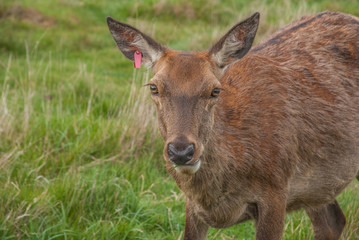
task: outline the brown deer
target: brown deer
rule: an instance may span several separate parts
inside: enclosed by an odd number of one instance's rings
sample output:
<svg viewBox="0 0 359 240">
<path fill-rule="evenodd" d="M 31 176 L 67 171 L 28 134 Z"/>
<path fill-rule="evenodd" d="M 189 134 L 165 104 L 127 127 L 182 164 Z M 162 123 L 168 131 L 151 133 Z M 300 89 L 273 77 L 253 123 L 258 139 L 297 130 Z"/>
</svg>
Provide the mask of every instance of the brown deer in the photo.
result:
<svg viewBox="0 0 359 240">
<path fill-rule="evenodd" d="M 259 24 L 259 12 L 231 28 L 211 49 L 197 52 L 176 51 L 163 46 L 135 28 L 108 17 L 107 22 L 112 35 L 122 53 L 133 62 L 135 52 L 141 53 L 143 64 L 152 69 L 154 76 L 148 84 L 153 100 L 156 105 L 160 132 L 165 141 L 164 154 L 167 169 L 186 196 L 185 239 L 205 239 L 209 227 L 224 228 L 253 218 L 256 225 L 256 239 L 269 240 L 282 238 L 286 212 L 304 208 L 312 221 L 315 239 L 338 239 L 347 221 L 335 197 L 359 174 L 359 19 L 353 16 L 334 12 L 324 12 L 319 14 L 302 18 L 281 29 L 271 37 L 250 50 Z"/>
</svg>

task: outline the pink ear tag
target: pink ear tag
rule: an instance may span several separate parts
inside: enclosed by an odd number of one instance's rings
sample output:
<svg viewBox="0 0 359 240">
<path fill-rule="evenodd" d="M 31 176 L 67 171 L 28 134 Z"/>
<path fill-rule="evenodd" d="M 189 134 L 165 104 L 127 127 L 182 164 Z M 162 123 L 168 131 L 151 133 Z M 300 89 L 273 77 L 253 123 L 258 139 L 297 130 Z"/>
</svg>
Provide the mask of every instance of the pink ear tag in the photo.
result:
<svg viewBox="0 0 359 240">
<path fill-rule="evenodd" d="M 134 68 L 140 68 L 141 66 L 141 62 L 142 56 L 141 52 L 137 51 L 135 51 L 134 54 Z"/>
</svg>

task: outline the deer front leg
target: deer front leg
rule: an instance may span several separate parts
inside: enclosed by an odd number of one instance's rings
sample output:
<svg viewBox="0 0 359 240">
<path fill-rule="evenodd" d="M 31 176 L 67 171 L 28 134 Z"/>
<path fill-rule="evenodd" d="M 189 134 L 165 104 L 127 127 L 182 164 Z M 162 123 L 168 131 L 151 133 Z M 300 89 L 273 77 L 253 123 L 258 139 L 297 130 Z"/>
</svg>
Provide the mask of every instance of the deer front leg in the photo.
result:
<svg viewBox="0 0 359 240">
<path fill-rule="evenodd" d="M 201 221 L 198 217 L 194 212 L 190 202 L 187 198 L 186 203 L 186 210 L 185 225 L 185 229 L 184 240 L 205 240 L 208 230 L 209 226 Z"/>
<path fill-rule="evenodd" d="M 278 240 L 282 239 L 286 210 L 286 200 L 279 196 L 275 194 L 270 194 L 270 196 L 257 204 L 257 213 L 255 217 L 256 225 L 256 240 Z"/>
</svg>

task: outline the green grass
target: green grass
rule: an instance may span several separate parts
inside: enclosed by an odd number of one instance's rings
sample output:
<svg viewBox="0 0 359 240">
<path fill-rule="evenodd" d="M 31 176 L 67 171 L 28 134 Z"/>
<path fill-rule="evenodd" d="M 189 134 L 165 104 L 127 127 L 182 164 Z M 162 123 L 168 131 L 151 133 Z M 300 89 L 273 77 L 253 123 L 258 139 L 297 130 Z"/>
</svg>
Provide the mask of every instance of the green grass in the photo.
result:
<svg viewBox="0 0 359 240">
<path fill-rule="evenodd" d="M 256 43 L 285 24 L 305 14 L 328 10 L 342 11 L 359 16 L 359 2 L 354 0 L 332 2 L 327 0 L 313 1 L 291 1 L 287 0 L 249 1 L 228 0 L 225 4 L 215 0 L 186 1 L 135 0 L 115 1 L 75 0 L 2 0 L 0 7 L 0 239 L 179 239 L 183 237 L 184 221 L 184 196 L 166 172 L 162 155 L 162 141 L 157 130 L 154 106 L 150 102 L 148 93 L 142 86 L 152 75 L 145 69 L 133 70 L 132 64 L 121 55 L 108 31 L 105 20 L 106 16 L 134 25 L 155 38 L 160 42 L 173 48 L 185 50 L 197 50 L 207 48 L 233 25 L 256 11 L 261 12 L 261 22 Z M 354 181 L 338 199 L 348 220 L 343 239 L 359 239 L 359 183 Z M 301 211 L 287 215 L 284 239 L 309 239 L 313 237 L 308 217 Z M 252 221 L 223 230 L 210 229 L 209 239 L 253 239 L 255 231 Z"/>
</svg>

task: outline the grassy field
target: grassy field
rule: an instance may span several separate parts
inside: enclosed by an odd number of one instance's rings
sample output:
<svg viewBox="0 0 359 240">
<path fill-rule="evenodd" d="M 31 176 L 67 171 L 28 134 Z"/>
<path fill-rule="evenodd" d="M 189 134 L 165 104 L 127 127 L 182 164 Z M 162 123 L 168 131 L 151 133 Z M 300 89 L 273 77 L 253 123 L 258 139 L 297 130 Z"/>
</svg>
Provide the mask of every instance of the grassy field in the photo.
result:
<svg viewBox="0 0 359 240">
<path fill-rule="evenodd" d="M 331 1 L 327 0 L 311 1 L 268 0 L 260 1 L 229 0 L 224 3 L 218 0 L 181 1 L 139 0 L 98 1 L 94 0 L 1 0 L 0 5 L 0 239 L 182 239 L 184 227 L 184 197 L 166 172 L 162 155 L 162 141 L 157 130 L 154 107 L 150 101 L 148 91 L 140 86 L 152 76 L 147 69 L 134 70 L 132 64 L 121 55 L 107 29 L 105 18 L 109 16 L 137 27 L 164 44 L 176 49 L 195 50 L 207 48 L 234 24 L 258 10 L 261 14 L 261 21 L 256 43 L 268 36 L 281 26 L 303 15 L 326 10 L 342 11 L 359 16 L 359 0 Z M 348 220 L 343 239 L 359 239 L 359 183 L 355 180 L 338 199 Z M 284 239 L 313 239 L 309 218 L 302 211 L 287 215 Z M 208 239 L 253 239 L 255 232 L 253 221 L 223 230 L 210 229 Z"/>
</svg>

